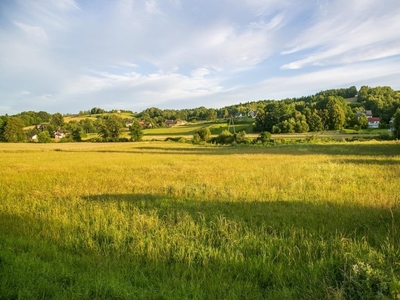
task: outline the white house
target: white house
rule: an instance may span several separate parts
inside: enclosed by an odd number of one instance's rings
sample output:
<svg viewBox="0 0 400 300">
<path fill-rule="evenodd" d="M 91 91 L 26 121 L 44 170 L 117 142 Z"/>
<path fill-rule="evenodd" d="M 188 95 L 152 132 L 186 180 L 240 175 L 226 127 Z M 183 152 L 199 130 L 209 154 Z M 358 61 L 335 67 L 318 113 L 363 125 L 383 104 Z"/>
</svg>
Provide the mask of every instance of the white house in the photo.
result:
<svg viewBox="0 0 400 300">
<path fill-rule="evenodd" d="M 368 119 L 368 128 L 379 128 L 380 120 L 380 118 L 378 117 L 371 117 L 369 118 Z"/>
</svg>

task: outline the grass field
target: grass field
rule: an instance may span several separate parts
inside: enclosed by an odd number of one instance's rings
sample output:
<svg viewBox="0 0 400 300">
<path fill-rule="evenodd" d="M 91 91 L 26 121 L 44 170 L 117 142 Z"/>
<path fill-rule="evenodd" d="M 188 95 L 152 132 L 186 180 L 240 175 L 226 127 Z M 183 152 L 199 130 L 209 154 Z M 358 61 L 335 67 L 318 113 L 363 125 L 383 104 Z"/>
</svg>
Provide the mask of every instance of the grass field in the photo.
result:
<svg viewBox="0 0 400 300">
<path fill-rule="evenodd" d="M 400 144 L 395 142 L 376 142 L 284 145 L 272 147 L 211 147 L 174 143 L 144 142 L 128 143 L 0 144 L 0 299 L 399 299 L 400 288 Z"/>
</svg>

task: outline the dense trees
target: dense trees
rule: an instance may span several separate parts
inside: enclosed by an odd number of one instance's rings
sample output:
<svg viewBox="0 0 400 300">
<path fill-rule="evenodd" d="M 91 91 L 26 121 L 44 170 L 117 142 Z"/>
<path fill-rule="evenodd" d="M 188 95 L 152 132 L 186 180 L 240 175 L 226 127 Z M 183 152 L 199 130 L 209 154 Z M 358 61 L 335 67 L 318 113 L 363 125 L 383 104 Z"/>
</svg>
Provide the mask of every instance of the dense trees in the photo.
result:
<svg viewBox="0 0 400 300">
<path fill-rule="evenodd" d="M 366 109 L 371 110 L 375 116 L 379 116 L 384 124 L 388 124 L 391 118 L 395 113 L 398 108 L 400 108 L 400 92 L 394 91 L 391 87 L 387 87 L 387 86 L 371 88 L 367 86 L 362 86 L 358 94 L 358 103 Z"/>
<path fill-rule="evenodd" d="M 50 120 L 50 124 L 57 128 L 61 128 L 64 124 L 64 119 L 62 114 L 60 113 L 57 113 L 53 114 Z"/>
<path fill-rule="evenodd" d="M 105 110 L 97 107 L 95 107 L 90 110 L 90 114 L 100 114 L 105 113 Z"/>
<path fill-rule="evenodd" d="M 123 119 L 115 115 L 111 115 L 103 118 L 99 118 L 97 124 L 97 130 L 99 135 L 104 139 L 109 139 L 114 140 L 118 139 L 119 136 L 124 125 L 124 123 Z"/>
<path fill-rule="evenodd" d="M 400 109 L 397 109 L 397 110 L 393 117 L 393 131 L 394 135 L 398 140 L 400 137 Z"/>
<path fill-rule="evenodd" d="M 6 132 L 6 125 L 11 117 L 5 116 L 0 117 L 0 141 L 17 140 L 26 140 L 22 136 L 21 131 L 14 129 L 22 127 L 33 126 L 24 134 L 35 135 L 45 130 L 52 136 L 55 130 L 60 128 L 68 131 L 72 140 L 79 141 L 87 134 L 96 133 L 101 137 L 96 140 L 119 140 L 121 133 L 128 130 L 126 126 L 127 121 L 132 122 L 132 119 L 144 122 L 152 128 L 163 127 L 166 120 L 207 121 L 213 122 L 219 119 L 225 119 L 240 112 L 244 117 L 250 112 L 256 111 L 254 122 L 254 132 L 286 133 L 298 133 L 311 131 L 338 130 L 345 128 L 368 128 L 366 115 L 357 115 L 358 111 L 372 110 L 373 116 L 380 117 L 382 126 L 387 126 L 392 117 L 400 107 L 400 92 L 396 91 L 389 87 L 374 87 L 362 86 L 358 94 L 355 86 L 348 88 L 322 91 L 314 95 L 280 100 L 264 100 L 242 103 L 217 109 L 202 107 L 177 110 L 151 107 L 137 114 L 130 111 L 115 110 L 108 112 L 96 106 L 89 111 L 78 112 L 80 116 L 90 114 L 89 118 L 64 123 L 64 116 L 60 113 L 50 114 L 43 111 L 38 112 L 28 111 L 12 116 L 20 121 L 15 127 L 17 121 L 12 120 Z M 131 140 L 140 140 L 142 127 L 135 120 L 130 130 Z M 211 139 L 206 132 L 198 132 L 194 137 L 200 141 Z M 237 135 L 233 140 L 240 139 Z M 126 112 L 132 115 L 128 118 Z M 12 135 L 10 132 L 20 132 Z M 345 98 L 352 98 L 346 102 Z M 234 123 L 243 121 L 238 119 Z M 246 118 L 243 122 L 250 122 Z M 220 137 L 224 140 L 224 134 Z"/>
<path fill-rule="evenodd" d="M 36 112 L 32 111 L 28 111 L 26 112 L 22 112 L 14 116 L 20 118 L 24 125 L 25 126 L 37 125 L 43 123 L 49 122 L 52 115 L 46 112 L 42 111 Z"/>
<path fill-rule="evenodd" d="M 2 132 L 2 138 L 7 142 L 22 142 L 26 141 L 26 136 L 24 130 L 23 132 L 24 125 L 20 118 L 14 117 L 9 117 L 11 118 L 7 119 L 4 125 Z"/>
</svg>

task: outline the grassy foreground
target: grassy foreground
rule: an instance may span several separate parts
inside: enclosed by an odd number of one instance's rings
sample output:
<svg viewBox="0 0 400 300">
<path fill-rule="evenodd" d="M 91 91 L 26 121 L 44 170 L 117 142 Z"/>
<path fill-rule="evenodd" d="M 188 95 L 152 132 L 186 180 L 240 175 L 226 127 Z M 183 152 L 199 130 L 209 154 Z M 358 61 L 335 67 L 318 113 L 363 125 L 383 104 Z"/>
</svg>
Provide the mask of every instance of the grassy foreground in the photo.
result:
<svg viewBox="0 0 400 300">
<path fill-rule="evenodd" d="M 398 299 L 400 293 L 400 144 L 393 142 L 370 142 L 314 145 L 305 144 L 270 147 L 203 147 L 177 143 L 69 144 L 0 144 L 0 299 Z"/>
</svg>

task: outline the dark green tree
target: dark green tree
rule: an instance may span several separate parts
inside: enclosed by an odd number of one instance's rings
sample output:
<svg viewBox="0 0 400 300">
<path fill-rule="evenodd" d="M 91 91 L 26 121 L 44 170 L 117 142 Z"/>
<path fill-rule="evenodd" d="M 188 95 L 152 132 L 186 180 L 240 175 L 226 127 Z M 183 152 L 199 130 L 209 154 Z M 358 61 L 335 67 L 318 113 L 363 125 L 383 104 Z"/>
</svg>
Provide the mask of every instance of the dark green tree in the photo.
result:
<svg viewBox="0 0 400 300">
<path fill-rule="evenodd" d="M 96 132 L 96 128 L 92 120 L 88 118 L 81 120 L 79 123 L 85 133 L 92 133 Z"/>
<path fill-rule="evenodd" d="M 44 132 L 40 132 L 37 136 L 38 142 L 41 143 L 51 143 L 52 141 L 52 140 L 48 132 L 49 131 L 42 131 Z"/>
<path fill-rule="evenodd" d="M 23 129 L 24 128 L 24 124 L 21 120 L 21 119 L 14 117 L 10 117 L 6 122 L 4 127 L 3 136 L 4 140 L 7 142 L 14 142 L 12 143 L 19 142 L 25 142 L 26 140 L 27 139 Z"/>
<path fill-rule="evenodd" d="M 77 126 L 73 128 L 71 132 L 71 136 L 73 141 L 80 142 L 82 141 L 82 129 L 78 126 Z"/>
<path fill-rule="evenodd" d="M 3 142 L 5 141 L 4 134 L 4 128 L 7 122 L 8 118 L 7 116 L 0 116 L 0 141 Z"/>
<path fill-rule="evenodd" d="M 131 139 L 132 141 L 137 142 L 141 141 L 142 139 L 143 134 L 142 127 L 137 119 L 135 119 L 130 127 L 130 131 Z"/>
<path fill-rule="evenodd" d="M 53 114 L 50 120 L 50 124 L 57 128 L 61 128 L 64 124 L 64 119 L 61 113 L 56 113 L 54 114 Z"/>
<path fill-rule="evenodd" d="M 217 111 L 214 109 L 208 109 L 206 115 L 206 119 L 209 121 L 215 121 L 217 118 Z"/>
<path fill-rule="evenodd" d="M 324 129 L 324 128 L 321 117 L 315 112 L 311 113 L 311 114 L 307 120 L 307 122 L 309 126 L 310 131 L 314 132 L 319 131 L 323 131 Z"/>
<path fill-rule="evenodd" d="M 111 115 L 104 119 L 98 119 L 98 133 L 102 138 L 106 139 L 117 140 L 121 132 L 123 121 L 120 117 L 113 115 Z"/>
<path fill-rule="evenodd" d="M 394 137 L 398 139 L 400 138 L 400 109 L 397 109 L 397 110 L 393 117 L 393 129 Z"/>
<path fill-rule="evenodd" d="M 329 96 L 328 101 L 326 105 L 326 108 L 328 112 L 328 117 L 327 124 L 329 129 L 332 130 L 337 130 L 342 128 L 346 121 L 345 112 L 342 106 L 342 104 L 338 98 L 333 96 Z"/>
</svg>

